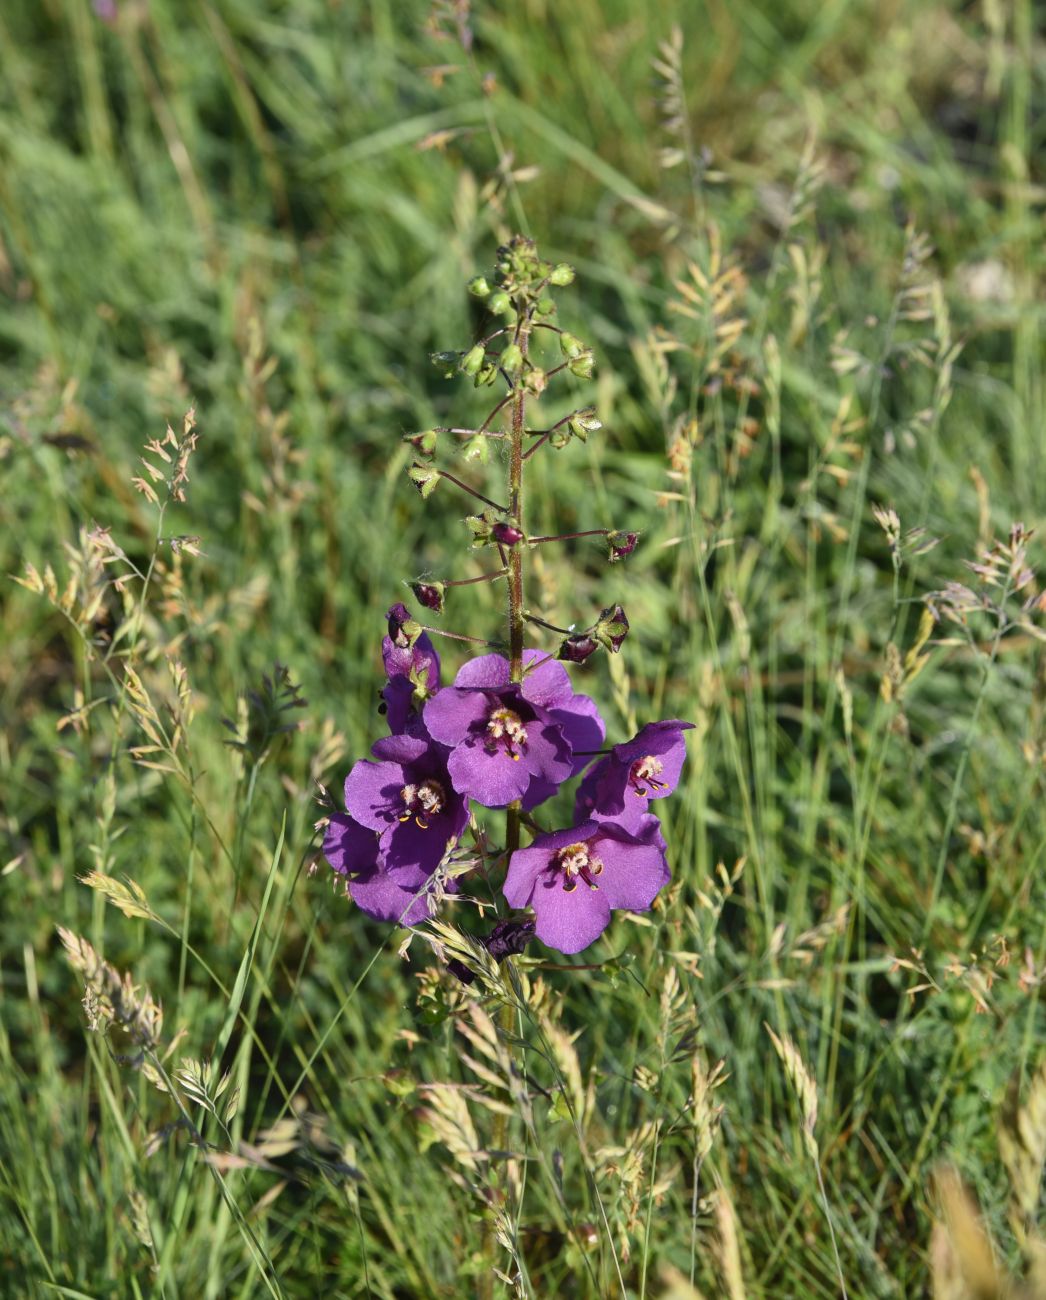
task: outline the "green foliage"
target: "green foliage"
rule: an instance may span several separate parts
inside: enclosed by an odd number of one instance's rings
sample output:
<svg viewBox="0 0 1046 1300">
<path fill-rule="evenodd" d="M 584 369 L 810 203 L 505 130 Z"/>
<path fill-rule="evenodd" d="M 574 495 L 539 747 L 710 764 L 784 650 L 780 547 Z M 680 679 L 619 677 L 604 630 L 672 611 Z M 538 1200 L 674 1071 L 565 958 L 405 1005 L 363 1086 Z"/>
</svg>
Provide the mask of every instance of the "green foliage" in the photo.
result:
<svg viewBox="0 0 1046 1300">
<path fill-rule="evenodd" d="M 0 574 L 0 770 L 3 1006 L 0 1015 L 0 1291 L 6 1294 L 458 1296 L 839 1296 L 911 1297 L 929 1291 L 934 1166 L 946 1157 L 973 1188 L 1006 1263 L 1034 1279 L 1040 1200 L 1046 812 L 1040 536 L 1043 512 L 1041 158 L 1031 5 L 679 5 L 626 3 L 390 4 L 119 1 L 111 24 L 86 0 L 14 1 L 0 13 Z M 471 276 L 520 228 L 553 260 L 564 334 L 533 367 L 568 361 L 571 376 L 533 399 L 557 437 L 528 467 L 527 532 L 599 533 L 527 562 L 531 613 L 558 627 L 625 605 L 631 630 L 620 652 L 573 669 L 623 734 L 654 716 L 694 720 L 689 767 L 666 823 L 676 881 L 663 907 L 615 925 L 576 963 L 522 958 L 512 979 L 491 964 L 468 990 L 451 981 L 420 935 L 410 945 L 352 910 L 318 858 L 318 788 L 332 785 L 375 735 L 383 616 L 408 580 L 451 587 L 445 618 L 462 628 L 496 626 L 498 590 L 454 570 L 466 506 L 438 476 L 426 460 L 491 400 L 445 375 L 495 382 L 481 356 L 433 351 L 478 337 L 478 312 L 512 313 L 511 295 Z M 484 438 L 467 473 L 485 491 L 504 478 L 497 440 Z M 608 569 L 605 531 L 641 529 L 636 551 Z M 963 1193 L 946 1183 L 946 1221 L 972 1241 Z M 429 941 L 477 966 L 457 926 Z M 964 1296 L 950 1281 L 934 1252 L 938 1296 Z M 559 639 L 537 622 L 527 634 L 554 653 Z"/>
</svg>

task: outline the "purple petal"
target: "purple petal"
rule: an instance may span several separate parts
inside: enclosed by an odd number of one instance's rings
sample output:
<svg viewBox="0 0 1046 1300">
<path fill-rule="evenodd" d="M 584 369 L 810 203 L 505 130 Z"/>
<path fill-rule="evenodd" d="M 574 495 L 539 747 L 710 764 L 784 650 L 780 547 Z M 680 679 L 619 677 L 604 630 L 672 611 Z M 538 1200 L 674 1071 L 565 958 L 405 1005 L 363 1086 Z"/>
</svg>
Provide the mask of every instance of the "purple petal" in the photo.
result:
<svg viewBox="0 0 1046 1300">
<path fill-rule="evenodd" d="M 612 823 L 602 823 L 599 832 L 592 842 L 592 847 L 603 861 L 604 869 L 599 878 L 599 890 L 604 896 L 609 908 L 642 911 L 648 910 L 660 889 L 670 880 L 670 874 L 662 843 L 644 842 Z"/>
<path fill-rule="evenodd" d="M 550 709 L 568 704 L 574 695 L 570 677 L 563 665 L 555 658 L 542 651 L 531 649 L 523 653 L 524 667 L 536 662 L 539 666 L 524 672 L 523 695 L 531 703 Z"/>
<path fill-rule="evenodd" d="M 395 879 L 380 870 L 376 870 L 349 883 L 349 892 L 359 907 L 374 918 L 409 926 L 428 919 L 430 914 L 426 886 L 429 876 L 420 871 L 405 883 L 402 874 Z"/>
<path fill-rule="evenodd" d="M 476 689 L 460 689 L 448 686 L 427 702 L 424 711 L 424 720 L 430 734 L 436 741 L 449 746 L 456 746 L 466 740 L 472 727 L 485 721 L 490 709 L 490 700 L 485 691 Z"/>
<path fill-rule="evenodd" d="M 550 710 L 550 716 L 559 724 L 562 733 L 576 756 L 572 758 L 570 776 L 576 775 L 590 760 L 592 752 L 601 748 L 607 732 L 594 700 L 582 693 L 573 696 L 566 702 Z M 589 751 L 589 753 L 580 753 L 576 751 Z"/>
<path fill-rule="evenodd" d="M 351 817 L 343 814 L 333 814 L 330 819 L 324 838 L 323 853 L 334 871 L 341 875 L 364 874 L 377 868 L 379 841 L 373 830 L 364 827 Z"/>
<path fill-rule="evenodd" d="M 448 759 L 448 771 L 455 789 L 466 796 L 490 808 L 503 807 L 523 796 L 531 780 L 532 772 L 528 763 L 512 759 L 503 749 L 488 755 L 481 740 L 470 739 L 457 746 Z"/>
<path fill-rule="evenodd" d="M 400 792 L 405 784 L 403 766 L 393 762 L 374 762 L 363 759 L 354 765 L 345 781 L 345 802 L 347 810 L 359 822 L 373 830 L 383 831 L 396 820 L 401 803 Z M 412 741 L 407 737 L 394 737 L 388 739 Z"/>
<path fill-rule="evenodd" d="M 610 906 L 602 888 L 593 890 L 580 883 L 572 892 L 565 891 L 560 880 L 538 882 L 532 901 L 536 924 L 536 936 L 548 946 L 567 954 L 575 953 L 587 947 L 597 939 L 607 927 L 611 918 Z"/>
<path fill-rule="evenodd" d="M 405 765 L 415 761 L 425 754 L 430 747 L 424 738 L 406 735 L 396 735 L 377 740 L 370 750 L 375 757 L 384 761 Z"/>
<path fill-rule="evenodd" d="M 465 663 L 456 675 L 453 685 L 459 687 L 497 689 L 509 685 L 510 673 L 510 665 L 507 659 L 497 653 L 477 657 Z"/>
</svg>

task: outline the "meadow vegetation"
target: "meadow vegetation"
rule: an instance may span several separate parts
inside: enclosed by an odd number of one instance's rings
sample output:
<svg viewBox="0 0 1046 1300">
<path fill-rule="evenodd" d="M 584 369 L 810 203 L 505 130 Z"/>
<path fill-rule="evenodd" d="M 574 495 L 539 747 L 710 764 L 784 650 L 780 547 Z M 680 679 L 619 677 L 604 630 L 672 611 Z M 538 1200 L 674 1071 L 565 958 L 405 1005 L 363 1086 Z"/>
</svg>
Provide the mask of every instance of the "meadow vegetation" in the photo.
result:
<svg viewBox="0 0 1046 1300">
<path fill-rule="evenodd" d="M 1030 0 L 660 4 L 623 0 L 397 3 L 392 0 L 9 0 L 0 11 L 0 970 L 0 1295 L 42 1296 L 760 1298 L 1046 1296 L 1040 1186 L 1046 1143 L 1046 917 L 1043 200 L 1044 47 Z M 479 573 L 451 484 L 420 500 L 403 434 L 482 416 L 490 403 L 428 361 L 475 336 L 480 316 L 464 285 L 517 230 L 578 275 L 558 296 L 561 323 L 594 346 L 596 370 L 556 400 L 595 406 L 603 430 L 533 460 L 527 510 L 532 531 L 640 530 L 636 552 L 610 568 L 598 537 L 528 557 L 528 603 L 553 625 L 582 624 L 620 600 L 632 626 L 623 650 L 574 670 L 620 740 L 655 718 L 690 719 L 688 765 L 662 816 L 675 878 L 650 914 L 622 915 L 577 958 L 535 946 L 504 968 L 471 948 L 476 906 L 454 902 L 427 936 L 376 923 L 354 908 L 320 856 L 322 803 L 377 735 L 383 617 L 411 579 Z M 495 637 L 505 616 L 497 587 L 456 588 L 447 626 Z M 480 486 L 505 480 L 498 448 L 460 471 Z M 446 972 L 447 950 L 483 967 L 467 988 Z"/>
</svg>

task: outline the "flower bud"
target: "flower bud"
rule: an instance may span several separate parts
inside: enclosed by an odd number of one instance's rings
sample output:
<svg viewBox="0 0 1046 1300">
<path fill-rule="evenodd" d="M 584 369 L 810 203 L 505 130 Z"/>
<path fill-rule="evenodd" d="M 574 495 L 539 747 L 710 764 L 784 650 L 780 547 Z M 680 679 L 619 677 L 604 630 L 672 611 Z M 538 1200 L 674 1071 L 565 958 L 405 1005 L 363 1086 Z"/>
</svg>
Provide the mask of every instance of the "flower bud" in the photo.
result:
<svg viewBox="0 0 1046 1300">
<path fill-rule="evenodd" d="M 495 524 L 491 530 L 491 535 L 495 541 L 504 546 L 513 547 L 523 540 L 524 535 L 522 531 L 513 524 L 501 521 Z"/>
<path fill-rule="evenodd" d="M 572 359 L 579 357 L 585 350 L 585 346 L 582 341 L 572 334 L 564 331 L 559 336 L 559 340 L 561 351 L 567 358 Z"/>
<path fill-rule="evenodd" d="M 441 475 L 439 470 L 419 462 L 414 462 L 408 470 L 408 476 L 418 489 L 423 499 L 427 499 L 435 489 Z"/>
<path fill-rule="evenodd" d="M 517 373 L 522 369 L 523 361 L 523 354 L 518 344 L 512 342 L 502 352 L 500 360 L 501 367 L 511 374 Z"/>
<path fill-rule="evenodd" d="M 619 604 L 603 610 L 592 632 L 595 639 L 611 653 L 617 653 L 629 631 L 629 622 L 622 606 Z"/>
<path fill-rule="evenodd" d="M 553 316 L 556 312 L 556 305 L 553 299 L 547 296 L 542 296 L 535 305 L 535 316 L 547 318 Z"/>
<path fill-rule="evenodd" d="M 555 266 L 550 273 L 548 278 L 550 283 L 558 287 L 564 287 L 569 285 L 575 280 L 575 271 L 573 267 L 566 263 L 560 263 Z"/>
<path fill-rule="evenodd" d="M 558 658 L 567 662 L 584 663 L 598 648 L 598 643 L 593 636 L 587 633 L 570 635 L 561 643 L 558 653 Z"/>
<path fill-rule="evenodd" d="M 406 606 L 402 603 L 397 603 L 387 611 L 388 629 L 388 634 L 395 647 L 402 648 L 411 648 L 421 635 L 422 628 L 413 618 Z"/>
<path fill-rule="evenodd" d="M 478 343 L 462 356 L 461 367 L 462 372 L 470 376 L 476 376 L 483 366 L 485 359 L 485 348 L 483 343 Z"/>
<path fill-rule="evenodd" d="M 487 298 L 491 293 L 491 287 L 485 277 L 481 275 L 477 275 L 468 282 L 467 288 L 469 293 L 479 298 Z"/>
<path fill-rule="evenodd" d="M 511 309 L 512 304 L 509 294 L 503 290 L 498 290 L 491 295 L 487 300 L 487 307 L 493 314 L 500 315 Z"/>
<path fill-rule="evenodd" d="M 634 532 L 628 532 L 614 531 L 609 534 L 607 538 L 610 562 L 616 562 L 632 554 L 636 547 L 638 540 L 638 534 Z"/>
<path fill-rule="evenodd" d="M 438 582 L 427 582 L 418 581 L 410 583 L 411 589 L 419 603 L 424 607 L 438 614 L 442 614 L 444 607 L 445 584 Z"/>
<path fill-rule="evenodd" d="M 546 389 L 548 381 L 546 370 L 536 367 L 530 367 L 524 377 L 524 387 L 536 396 L 540 396 Z"/>
<path fill-rule="evenodd" d="M 575 377 L 586 379 L 591 378 L 594 368 L 594 359 L 591 351 L 585 351 L 569 361 L 568 368 Z"/>
</svg>

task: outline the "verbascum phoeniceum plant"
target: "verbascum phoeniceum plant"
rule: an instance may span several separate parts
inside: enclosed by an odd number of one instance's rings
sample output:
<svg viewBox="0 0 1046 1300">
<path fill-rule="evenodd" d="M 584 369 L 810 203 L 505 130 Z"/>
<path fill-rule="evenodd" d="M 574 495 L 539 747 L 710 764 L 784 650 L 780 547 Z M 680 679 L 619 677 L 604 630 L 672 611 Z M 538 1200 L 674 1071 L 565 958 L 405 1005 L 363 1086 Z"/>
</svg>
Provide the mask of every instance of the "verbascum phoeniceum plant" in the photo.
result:
<svg viewBox="0 0 1046 1300">
<path fill-rule="evenodd" d="M 467 519 L 472 546 L 490 553 L 493 567 L 480 577 L 411 583 L 418 606 L 439 617 L 454 587 L 487 580 L 506 583 L 507 627 L 503 638 L 478 638 L 427 626 L 400 602 L 391 606 L 382 650 L 386 676 L 382 708 L 390 734 L 373 744 L 372 757 L 355 762 L 344 782 L 344 812 L 332 810 L 325 829 L 324 854 L 361 910 L 381 920 L 412 927 L 432 918 L 473 870 L 496 882 L 514 915 L 503 916 L 480 942 L 496 962 L 521 951 L 533 937 L 560 953 L 576 954 L 600 938 L 616 910 L 647 911 L 670 878 L 666 844 L 653 802 L 671 794 L 679 781 L 690 722 L 651 721 L 634 736 L 606 747 L 607 728 L 593 699 L 574 690 L 566 664 L 581 664 L 600 649 L 617 654 L 630 628 L 624 608 L 613 604 L 581 631 L 554 627 L 527 609 L 524 562 L 534 546 L 602 535 L 610 563 L 624 560 L 636 547 L 638 534 L 609 528 L 556 536 L 531 536 L 525 520 L 525 472 L 529 460 L 544 448 L 562 449 L 602 427 L 591 406 L 573 410 L 549 427 L 532 428 L 527 416 L 550 383 L 565 372 L 585 380 L 593 373 L 593 350 L 554 323 L 552 291 L 574 281 L 573 267 L 543 261 L 532 241 L 518 235 L 498 250 L 494 276 L 470 280 L 469 291 L 485 304 L 489 324 L 471 348 L 433 356 L 447 378 L 463 373 L 479 388 L 504 383 L 508 388 L 478 428 L 438 427 L 408 436 L 417 454 L 408 472 L 424 499 L 444 480 L 482 502 L 483 510 Z M 436 462 L 445 442 L 461 445 L 470 459 L 486 460 L 488 447 L 501 443 L 508 451 L 504 502 L 491 500 Z M 487 650 L 465 663 L 450 684 L 444 684 L 432 633 Z M 572 824 L 561 828 L 540 821 L 541 806 L 579 776 Z M 526 645 L 530 625 L 563 636 L 556 651 Z M 505 809 L 503 838 L 484 813 Z M 449 968 L 468 983 L 474 975 L 465 963 L 454 959 Z"/>
</svg>

